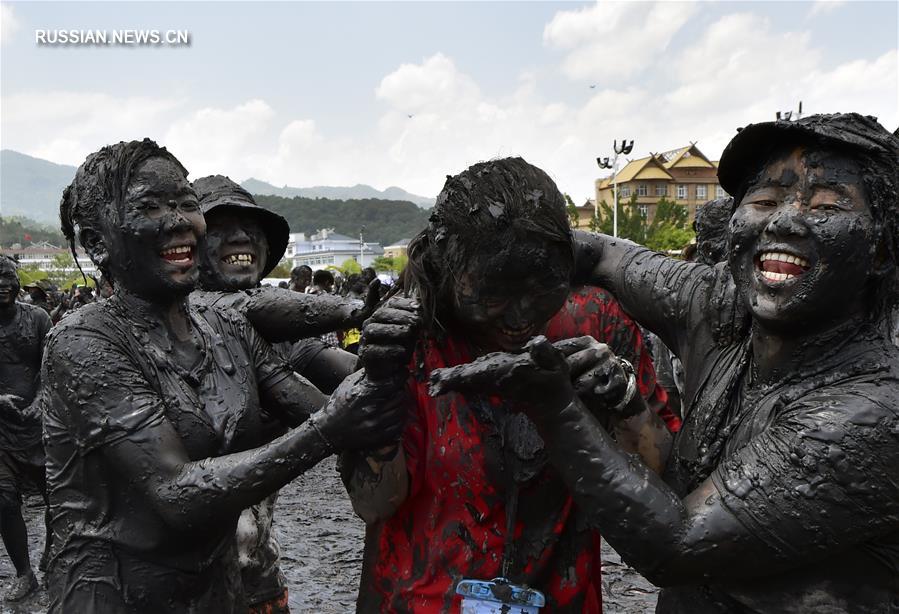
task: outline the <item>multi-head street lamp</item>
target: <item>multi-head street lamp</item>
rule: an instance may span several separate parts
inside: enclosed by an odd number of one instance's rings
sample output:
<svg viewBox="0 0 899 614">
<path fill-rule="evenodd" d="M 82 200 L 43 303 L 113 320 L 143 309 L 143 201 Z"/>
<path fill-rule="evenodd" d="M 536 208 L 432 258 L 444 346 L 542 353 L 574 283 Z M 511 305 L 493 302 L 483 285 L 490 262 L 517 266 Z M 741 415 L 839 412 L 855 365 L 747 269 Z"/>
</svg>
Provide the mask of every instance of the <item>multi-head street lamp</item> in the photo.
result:
<svg viewBox="0 0 899 614">
<path fill-rule="evenodd" d="M 612 169 L 613 173 L 613 236 L 617 237 L 618 190 L 617 183 L 618 161 L 619 155 L 627 155 L 632 152 L 634 145 L 634 140 L 622 139 L 620 146 L 617 140 L 613 141 L 613 147 L 614 155 L 610 161 L 609 157 L 595 159 L 600 169 Z M 598 217 L 598 202 L 594 203 L 595 213 L 595 217 Z"/>
</svg>

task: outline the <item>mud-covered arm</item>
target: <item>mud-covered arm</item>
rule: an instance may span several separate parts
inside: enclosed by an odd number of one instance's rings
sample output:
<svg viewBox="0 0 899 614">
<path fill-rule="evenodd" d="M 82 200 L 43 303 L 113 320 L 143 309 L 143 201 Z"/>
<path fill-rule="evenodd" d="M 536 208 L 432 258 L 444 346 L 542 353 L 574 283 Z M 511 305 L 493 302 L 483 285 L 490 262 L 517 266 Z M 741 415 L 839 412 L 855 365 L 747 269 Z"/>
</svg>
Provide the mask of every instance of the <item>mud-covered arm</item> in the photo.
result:
<svg viewBox="0 0 899 614">
<path fill-rule="evenodd" d="M 249 354 L 253 357 L 260 396 L 263 406 L 268 411 L 289 426 L 296 426 L 302 423 L 313 413 L 325 405 L 328 397 L 304 377 L 296 373 L 282 357 L 255 331 L 254 327 L 243 322 L 238 324 L 239 329 L 249 347 Z"/>
<path fill-rule="evenodd" d="M 553 463 L 569 486 L 577 503 L 587 512 L 588 519 L 627 562 L 659 586 L 750 578 L 800 566 L 851 546 L 892 532 L 899 521 L 899 450 L 895 437 L 899 424 L 895 411 L 855 395 L 835 395 L 792 406 L 777 422 L 720 465 L 708 479 L 682 500 L 637 458 L 622 451 L 596 420 L 575 401 L 554 417 L 537 421 Z"/>
<path fill-rule="evenodd" d="M 420 466 L 424 459 L 425 433 L 425 421 L 421 419 L 414 379 L 409 377 L 409 364 L 416 337 L 418 325 L 417 302 L 396 296 L 377 311 L 363 328 L 360 346 L 360 363 L 376 378 L 401 378 L 405 385 L 402 393 L 392 400 L 406 416 L 406 423 L 402 438 L 395 445 L 342 454 L 340 465 L 340 473 L 355 511 L 368 525 L 389 518 L 416 489 L 420 485 L 422 472 Z"/>
<path fill-rule="evenodd" d="M 629 563 L 656 585 L 693 584 L 751 578 L 793 568 L 895 531 L 899 516 L 899 446 L 895 445 L 899 426 L 895 379 L 845 390 L 833 388 L 796 401 L 781 410 L 772 424 L 718 466 L 707 480 L 682 499 L 635 455 L 624 452 L 576 395 L 564 355 L 543 338 L 529 341 L 527 354 L 492 354 L 465 365 L 431 372 L 431 394 L 441 395 L 456 391 L 496 394 L 519 400 L 538 428 L 551 460 L 587 519 Z"/>
<path fill-rule="evenodd" d="M 369 288 L 365 302 L 327 294 L 310 295 L 274 287 L 264 287 L 245 291 L 246 298 L 235 305 L 247 318 L 261 335 L 271 343 L 296 340 L 301 338 L 319 335 L 332 331 L 359 327 L 371 314 L 380 299 L 376 279 Z"/>
<path fill-rule="evenodd" d="M 356 446 L 361 441 L 390 441 L 397 437 L 403 425 L 401 416 L 380 411 L 378 407 L 397 390 L 368 383 L 361 374 L 354 375 L 331 397 L 326 406 L 303 425 L 261 447 L 234 454 L 191 460 L 177 432 L 166 416 L 172 413 L 197 411 L 192 407 L 171 407 L 178 397 L 161 397 L 118 344 L 97 334 L 68 331 L 67 336 L 51 341 L 47 354 L 48 385 L 59 403 L 56 410 L 81 455 L 101 454 L 112 473 L 143 492 L 147 501 L 167 524 L 180 531 L 201 530 L 225 515 L 236 514 L 259 501 L 340 448 Z M 230 401 L 223 390 L 220 402 L 226 404 Z"/>
<path fill-rule="evenodd" d="M 718 295 L 722 295 L 732 302 L 737 299 L 728 278 L 715 268 L 700 264 L 676 260 L 635 244 L 622 242 L 606 235 L 577 231 L 576 238 L 579 282 L 598 285 L 609 290 L 634 319 L 657 335 L 682 358 L 685 354 L 684 349 L 691 340 L 691 332 L 701 325 L 715 326 L 719 311 L 728 307 L 723 304 L 718 308 Z M 714 299 L 717 305 L 713 310 L 709 305 Z"/>
<path fill-rule="evenodd" d="M 359 368 L 357 356 L 347 351 L 329 346 L 318 338 L 309 338 L 300 340 L 293 344 L 287 357 L 289 366 L 323 392 L 329 394 L 335 390 L 344 379 Z"/>
</svg>

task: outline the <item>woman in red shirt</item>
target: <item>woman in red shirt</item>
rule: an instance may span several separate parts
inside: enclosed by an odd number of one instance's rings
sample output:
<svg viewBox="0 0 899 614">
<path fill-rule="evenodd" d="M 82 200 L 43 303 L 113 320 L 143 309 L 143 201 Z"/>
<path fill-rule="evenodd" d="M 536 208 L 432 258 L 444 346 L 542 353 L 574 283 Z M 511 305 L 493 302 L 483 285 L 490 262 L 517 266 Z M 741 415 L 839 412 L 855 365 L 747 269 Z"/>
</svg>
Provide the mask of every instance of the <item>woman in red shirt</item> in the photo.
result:
<svg viewBox="0 0 899 614">
<path fill-rule="evenodd" d="M 552 467 L 534 426 L 509 399 L 452 393 L 435 398 L 429 395 L 428 380 L 431 370 L 462 364 L 493 351 L 520 351 L 535 335 L 545 335 L 567 355 L 575 383 L 586 403 L 611 424 L 625 443 L 651 463 L 662 453 L 653 447 L 640 448 L 639 431 L 666 428 L 646 406 L 668 418 L 670 429 L 680 424 L 667 410 L 665 391 L 656 384 L 649 351 L 645 348 L 638 328 L 604 289 L 593 287 L 571 288 L 575 254 L 563 196 L 544 172 L 517 157 L 478 164 L 446 181 L 426 229 L 411 242 L 404 285 L 420 299 L 425 329 L 419 340 L 409 379 L 410 419 L 400 446 L 366 458 L 344 456 L 344 478 L 355 509 L 368 522 L 359 612 L 458 612 L 461 599 L 454 590 L 461 579 L 489 580 L 501 576 L 543 592 L 547 611 L 601 612 L 600 538 L 582 522 L 583 514 Z M 390 333 L 390 322 L 368 323 L 361 344 Z M 625 360 L 596 368 L 610 349 Z M 534 399 L 540 395 L 540 382 L 534 382 Z"/>
</svg>

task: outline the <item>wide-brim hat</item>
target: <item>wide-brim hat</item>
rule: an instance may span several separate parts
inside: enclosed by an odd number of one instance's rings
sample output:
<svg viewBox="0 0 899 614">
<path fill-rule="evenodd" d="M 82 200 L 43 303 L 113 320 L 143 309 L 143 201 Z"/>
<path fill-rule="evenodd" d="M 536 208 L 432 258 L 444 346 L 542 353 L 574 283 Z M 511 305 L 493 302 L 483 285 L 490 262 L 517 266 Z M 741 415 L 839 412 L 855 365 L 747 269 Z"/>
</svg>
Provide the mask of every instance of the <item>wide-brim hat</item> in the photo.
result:
<svg viewBox="0 0 899 614">
<path fill-rule="evenodd" d="M 266 277 L 277 266 L 284 254 L 289 240 L 289 224 L 281 215 L 257 205 L 251 194 L 229 178 L 220 174 L 197 179 L 192 184 L 196 192 L 203 214 L 208 218 L 213 211 L 219 212 L 230 211 L 242 216 L 253 216 L 259 223 L 266 235 L 269 247 L 267 260 L 261 276 Z"/>
<path fill-rule="evenodd" d="M 791 142 L 802 143 L 817 143 L 823 145 L 835 145 L 868 153 L 881 158 L 888 164 L 895 165 L 899 154 L 899 140 L 878 122 L 876 118 L 855 113 L 809 115 L 796 121 L 782 120 L 747 125 L 736 134 L 724 150 L 720 159 L 718 171 L 719 184 L 730 194 L 736 195 L 747 175 L 760 167 L 776 148 Z"/>
</svg>

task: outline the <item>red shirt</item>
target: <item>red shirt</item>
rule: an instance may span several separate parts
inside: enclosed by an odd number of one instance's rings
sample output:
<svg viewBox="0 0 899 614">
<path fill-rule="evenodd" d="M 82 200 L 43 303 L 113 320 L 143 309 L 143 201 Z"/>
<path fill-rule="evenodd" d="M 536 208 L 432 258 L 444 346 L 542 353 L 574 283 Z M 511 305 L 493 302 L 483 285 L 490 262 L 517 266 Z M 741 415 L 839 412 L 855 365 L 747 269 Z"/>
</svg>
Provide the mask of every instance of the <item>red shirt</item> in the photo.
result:
<svg viewBox="0 0 899 614">
<path fill-rule="evenodd" d="M 410 495 L 391 518 L 368 528 L 358 608 L 362 612 L 459 612 L 460 599 L 455 594 L 456 583 L 463 578 L 488 580 L 501 575 L 509 481 L 498 430 L 491 418 L 494 408 L 502 406 L 502 399 L 486 399 L 452 393 L 434 399 L 427 394 L 428 377 L 432 369 L 466 363 L 473 357 L 466 341 L 452 336 L 441 340 L 425 339 L 416 352 L 410 388 L 417 407 L 402 440 L 410 478 Z M 548 600 L 544 612 L 601 612 L 600 535 L 587 527 L 567 489 L 551 466 L 537 464 L 537 474 L 519 487 L 511 579 L 542 591 Z M 552 341 L 587 335 L 609 344 L 614 352 L 632 361 L 638 374 L 639 390 L 654 406 L 666 407 L 667 395 L 656 383 L 649 351 L 645 348 L 638 328 L 606 290 L 591 287 L 573 291 L 564 307 L 550 320 L 545 335 Z M 668 424 L 678 426 L 676 417 Z"/>
</svg>

